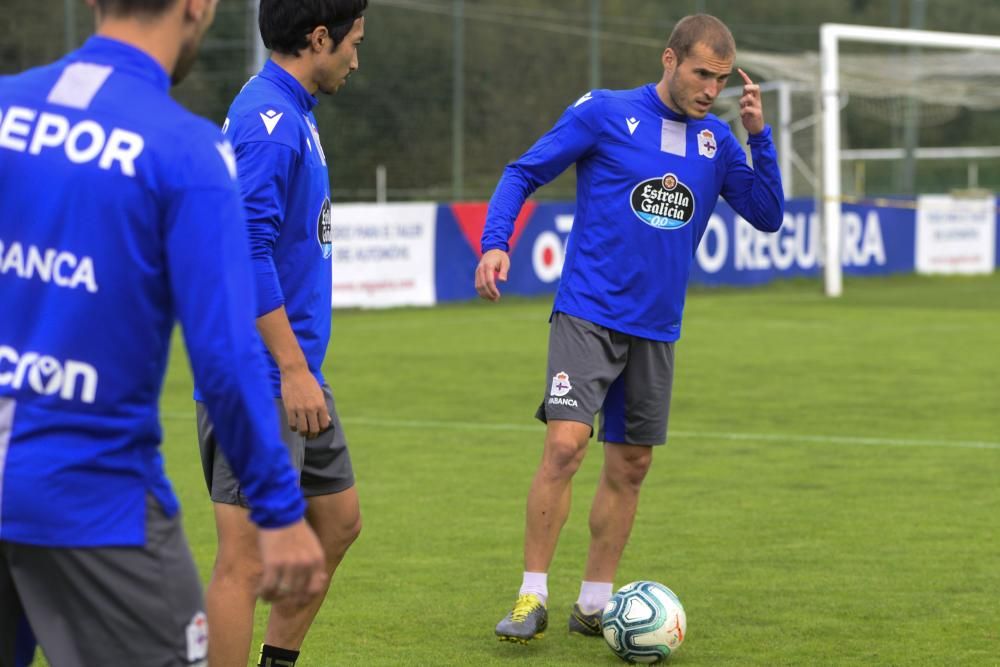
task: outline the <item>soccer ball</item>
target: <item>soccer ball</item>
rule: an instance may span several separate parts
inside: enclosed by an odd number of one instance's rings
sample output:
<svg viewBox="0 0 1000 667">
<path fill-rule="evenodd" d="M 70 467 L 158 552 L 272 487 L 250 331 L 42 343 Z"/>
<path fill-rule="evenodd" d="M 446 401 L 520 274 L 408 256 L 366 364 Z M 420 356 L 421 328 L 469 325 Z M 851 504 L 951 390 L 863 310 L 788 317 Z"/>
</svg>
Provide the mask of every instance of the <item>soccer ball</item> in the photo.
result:
<svg viewBox="0 0 1000 667">
<path fill-rule="evenodd" d="M 653 581 L 635 581 L 621 588 L 614 594 L 605 607 L 602 618 L 602 625 L 604 638 L 614 653 L 629 663 L 656 663 L 666 658 L 682 644 L 686 631 L 686 614 L 678 598 L 668 587 Z"/>
</svg>

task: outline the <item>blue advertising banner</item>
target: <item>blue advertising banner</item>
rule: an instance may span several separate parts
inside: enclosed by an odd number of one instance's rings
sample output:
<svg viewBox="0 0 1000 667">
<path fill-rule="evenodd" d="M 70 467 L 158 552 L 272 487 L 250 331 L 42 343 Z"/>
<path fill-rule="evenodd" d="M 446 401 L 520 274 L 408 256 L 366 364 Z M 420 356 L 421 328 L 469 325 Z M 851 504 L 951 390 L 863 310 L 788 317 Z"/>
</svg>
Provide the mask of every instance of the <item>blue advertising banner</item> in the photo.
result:
<svg viewBox="0 0 1000 667">
<path fill-rule="evenodd" d="M 820 278 L 824 256 L 822 235 L 813 199 L 799 199 L 787 201 L 783 226 L 775 235 L 756 231 L 720 199 L 698 250 L 691 278 L 693 284 L 716 286 L 757 285 L 784 278 L 808 276 Z M 888 208 L 845 203 L 842 218 L 844 272 L 848 275 L 880 275 L 914 271 L 915 210 L 907 206 Z M 508 294 L 535 295 L 555 292 L 563 262 L 566 242 L 573 223 L 574 203 L 529 203 L 519 217 L 511 243 L 511 269 L 508 281 L 501 289 Z M 485 220 L 486 203 L 442 205 L 438 207 L 436 243 L 436 284 L 438 301 L 474 298 L 473 274 L 479 255 L 479 240 Z"/>
</svg>

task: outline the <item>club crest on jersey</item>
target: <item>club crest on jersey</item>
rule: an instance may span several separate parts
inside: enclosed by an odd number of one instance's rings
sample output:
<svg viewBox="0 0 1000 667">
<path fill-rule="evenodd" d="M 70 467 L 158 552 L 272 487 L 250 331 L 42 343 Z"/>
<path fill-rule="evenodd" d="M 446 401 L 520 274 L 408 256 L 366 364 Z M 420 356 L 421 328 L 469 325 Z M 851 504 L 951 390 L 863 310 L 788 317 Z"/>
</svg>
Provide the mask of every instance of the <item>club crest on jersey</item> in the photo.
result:
<svg viewBox="0 0 1000 667">
<path fill-rule="evenodd" d="M 558 372 L 552 379 L 550 391 L 551 396 L 561 397 L 566 395 L 572 389 L 572 385 L 570 383 L 568 374 L 564 372 Z"/>
<path fill-rule="evenodd" d="M 322 250 L 324 259 L 329 259 L 332 255 L 332 226 L 331 203 L 327 196 L 322 203 L 317 222 L 317 240 Z"/>
<path fill-rule="evenodd" d="M 690 188 L 683 183 L 673 173 L 667 173 L 663 177 L 645 180 L 634 187 L 630 196 L 631 207 L 637 217 L 645 223 L 657 229 L 678 229 L 689 223 L 694 218 L 695 206 L 694 196 Z"/>
<path fill-rule="evenodd" d="M 714 158 L 718 148 L 716 140 L 712 131 L 708 129 L 703 129 L 697 136 L 698 151 L 700 155 L 712 159 Z"/>
</svg>

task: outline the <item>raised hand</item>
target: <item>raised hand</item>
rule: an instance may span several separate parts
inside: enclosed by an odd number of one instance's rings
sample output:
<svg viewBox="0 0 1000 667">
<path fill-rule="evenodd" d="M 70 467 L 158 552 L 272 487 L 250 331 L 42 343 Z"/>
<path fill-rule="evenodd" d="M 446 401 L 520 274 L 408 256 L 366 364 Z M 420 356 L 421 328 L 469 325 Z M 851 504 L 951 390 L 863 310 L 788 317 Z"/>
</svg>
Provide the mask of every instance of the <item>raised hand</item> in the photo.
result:
<svg viewBox="0 0 1000 667">
<path fill-rule="evenodd" d="M 760 89 L 741 68 L 736 68 L 744 81 L 743 94 L 739 100 L 740 108 L 740 117 L 743 125 L 749 134 L 754 135 L 763 131 L 765 125 L 763 117 Z"/>
</svg>

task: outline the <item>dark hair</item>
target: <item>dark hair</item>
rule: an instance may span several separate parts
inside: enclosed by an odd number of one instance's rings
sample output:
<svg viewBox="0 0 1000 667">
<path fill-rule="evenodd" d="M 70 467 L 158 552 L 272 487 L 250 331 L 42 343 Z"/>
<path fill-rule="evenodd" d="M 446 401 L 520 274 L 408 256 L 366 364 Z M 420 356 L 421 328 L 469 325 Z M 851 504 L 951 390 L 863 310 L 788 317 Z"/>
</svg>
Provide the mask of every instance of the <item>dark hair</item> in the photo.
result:
<svg viewBox="0 0 1000 667">
<path fill-rule="evenodd" d="M 95 0 L 95 5 L 102 15 L 121 17 L 133 15 L 140 15 L 155 16 L 162 13 L 176 2 L 176 0 Z"/>
<path fill-rule="evenodd" d="M 325 26 L 331 35 L 334 49 L 343 40 L 350 31 L 356 19 L 360 18 L 367 6 L 369 0 L 261 0 L 258 18 L 261 36 L 265 46 L 273 51 L 288 55 L 295 55 L 309 46 L 308 35 L 318 26 Z"/>
<path fill-rule="evenodd" d="M 713 54 L 721 58 L 726 58 L 735 55 L 735 41 L 728 27 L 720 20 L 713 16 L 706 14 L 695 14 L 684 17 L 676 24 L 668 40 L 667 47 L 673 50 L 679 63 L 689 54 L 695 44 L 702 43 L 711 49 Z"/>
</svg>

